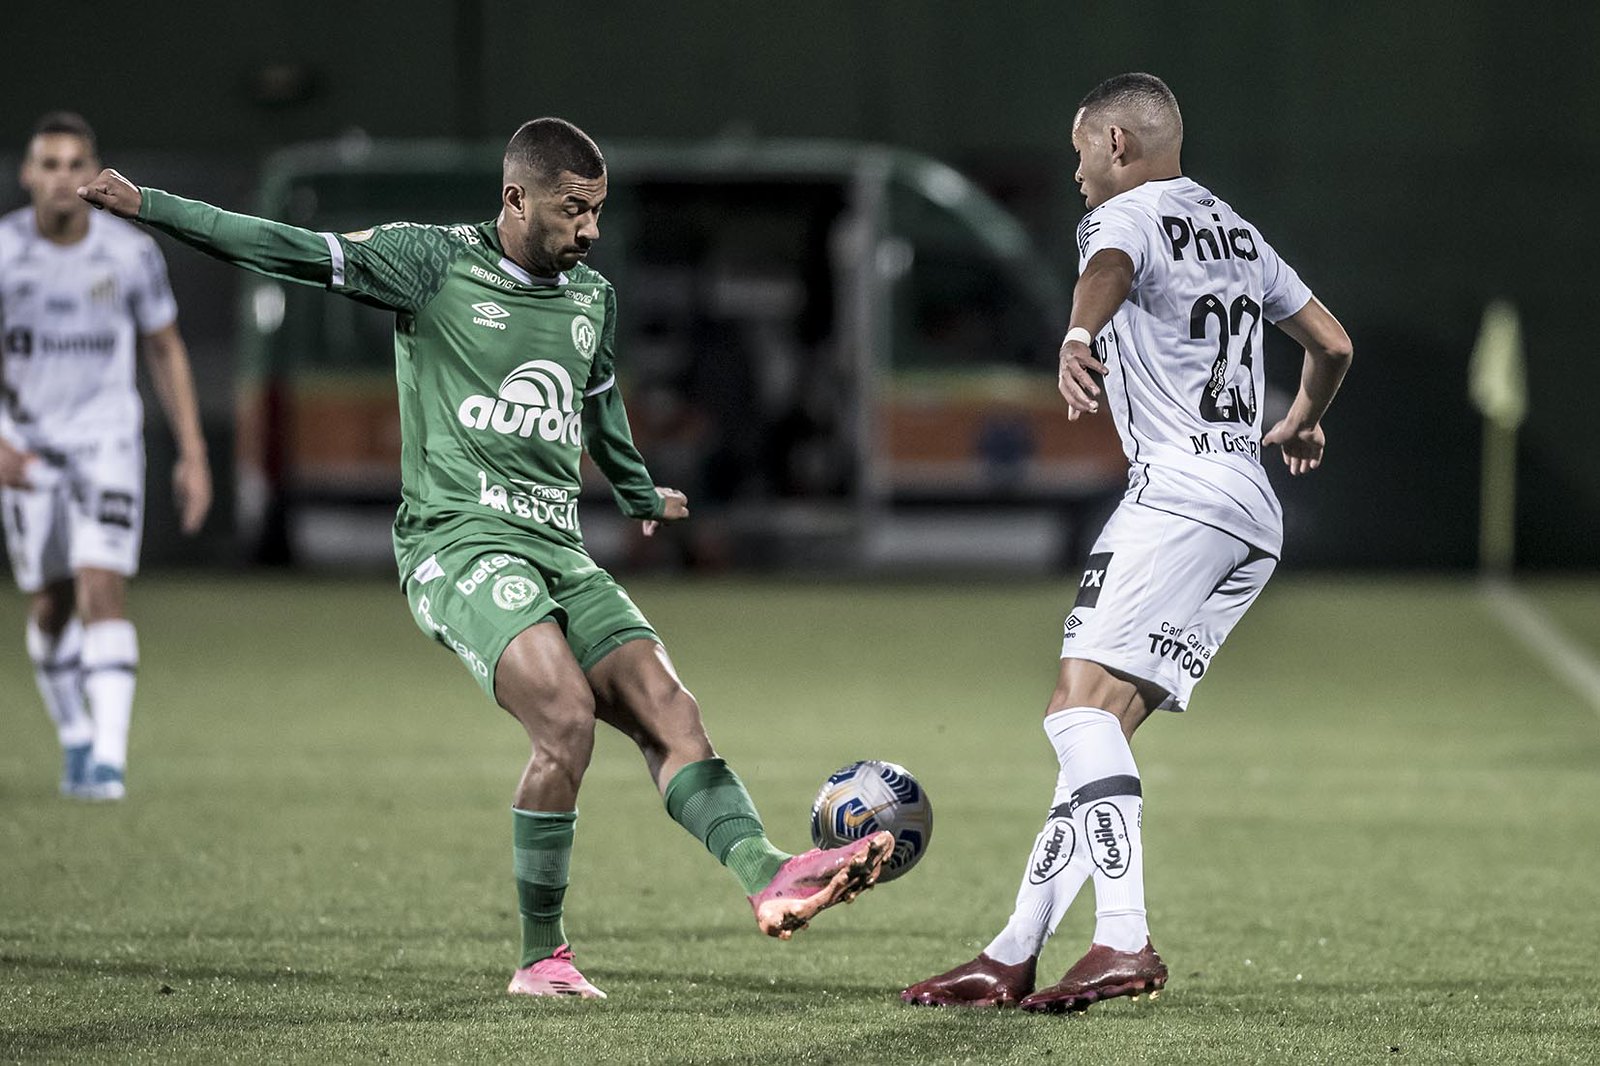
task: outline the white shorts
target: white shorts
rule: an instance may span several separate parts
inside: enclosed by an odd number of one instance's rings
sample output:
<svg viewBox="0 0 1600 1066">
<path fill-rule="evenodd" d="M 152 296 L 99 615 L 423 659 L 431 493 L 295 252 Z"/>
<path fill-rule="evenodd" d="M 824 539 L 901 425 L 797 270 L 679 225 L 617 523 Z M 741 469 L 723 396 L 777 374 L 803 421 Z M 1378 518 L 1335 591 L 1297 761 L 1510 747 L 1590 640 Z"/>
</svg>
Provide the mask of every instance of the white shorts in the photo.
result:
<svg viewBox="0 0 1600 1066">
<path fill-rule="evenodd" d="M 1181 712 L 1225 639 L 1268 581 L 1276 566 L 1276 558 L 1213 526 L 1126 501 L 1112 515 L 1093 547 L 1076 601 L 1065 622 L 1062 657 L 1088 660 L 1156 685 L 1169 693 L 1161 707 Z"/>
<path fill-rule="evenodd" d="M 0 488 L 0 517 L 3 521 L 6 547 L 18 587 L 25 592 L 37 592 L 52 583 L 67 579 L 83 568 L 105 569 L 130 577 L 137 573 L 142 534 L 145 461 L 141 439 L 137 435 L 113 437 L 72 447 L 69 451 L 50 453 L 43 462 L 30 463 L 30 472 L 38 471 L 35 489 Z"/>
</svg>

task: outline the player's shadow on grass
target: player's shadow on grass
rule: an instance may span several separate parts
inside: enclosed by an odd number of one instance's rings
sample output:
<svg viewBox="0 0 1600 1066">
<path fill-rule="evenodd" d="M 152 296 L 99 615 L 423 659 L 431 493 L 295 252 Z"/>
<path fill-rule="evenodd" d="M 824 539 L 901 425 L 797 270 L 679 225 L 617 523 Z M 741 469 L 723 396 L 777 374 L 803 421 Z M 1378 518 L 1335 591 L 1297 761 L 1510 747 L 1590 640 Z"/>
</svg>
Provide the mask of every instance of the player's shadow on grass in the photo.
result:
<svg viewBox="0 0 1600 1066">
<path fill-rule="evenodd" d="M 732 921 L 713 924 L 684 925 L 656 924 L 591 926 L 586 928 L 583 937 L 584 945 L 592 950 L 602 945 L 613 946 L 620 950 L 641 945 L 666 945 L 678 950 L 690 944 L 700 948 L 736 947 L 764 941 L 746 910 Z M 815 926 L 796 934 L 791 948 L 798 948 L 802 943 L 827 942 L 830 947 L 844 950 L 890 935 L 901 941 L 910 940 L 936 944 L 946 949 L 970 941 L 975 953 L 987 939 L 981 929 L 964 938 L 958 934 L 953 938 L 949 932 L 909 930 L 890 920 L 854 921 L 847 926 L 824 915 Z M 490 931 L 484 939 L 494 939 L 499 933 Z M 783 951 L 792 949 L 773 944 L 774 950 Z"/>
<path fill-rule="evenodd" d="M 226 981 L 249 985 L 271 985 L 321 984 L 346 980 L 342 975 L 320 971 L 293 969 L 264 963 L 256 966 L 166 963 L 145 959 L 92 959 L 30 956 L 9 954 L 0 955 L 0 976 L 9 972 L 43 974 L 77 974 L 85 977 L 98 976 L 145 978 L 164 983 Z"/>
<path fill-rule="evenodd" d="M 750 973 L 716 973 L 696 972 L 682 968 L 654 970 L 650 969 L 616 968 L 614 980 L 656 984 L 677 990 L 695 988 L 711 988 L 733 993 L 805 997 L 795 1003 L 807 1009 L 815 1009 L 819 997 L 864 999 L 881 998 L 887 1002 L 897 995 L 901 986 L 860 981 L 841 981 L 825 974 L 812 977 L 762 975 Z M 697 1010 L 704 1009 L 704 1002 L 691 1000 L 681 1006 Z"/>
<path fill-rule="evenodd" d="M 0 983 L 59 980 L 62 975 L 86 978 L 126 978 L 138 983 L 131 987 L 114 985 L 104 998 L 118 1004 L 120 1011 L 139 1018 L 139 1036 L 130 1041 L 128 1027 L 102 1018 L 86 1022 L 11 1029 L 0 1042 L 0 1060 L 25 1059 L 96 1049 L 115 1044 L 121 1053 L 132 1052 L 136 1043 L 156 1049 L 170 1045 L 181 1034 L 215 1034 L 218 1048 L 235 1043 L 243 1031 L 269 1033 L 308 1027 L 328 1028 L 465 1022 L 486 1018 L 485 1011 L 500 1004 L 501 974 L 482 981 L 458 970 L 405 971 L 405 997 L 394 1001 L 388 973 L 287 969 L 280 965 L 234 966 L 171 964 L 135 959 L 92 960 L 0 954 Z M 355 996 L 373 1004 L 369 1009 L 353 1008 L 307 1014 L 296 988 L 317 987 L 319 996 Z M 257 1009 L 213 1010 L 220 996 L 251 999 Z"/>
<path fill-rule="evenodd" d="M 1073 1024 L 1062 1018 L 1032 1015 L 1016 1011 L 959 1011 L 905 1007 L 905 1014 L 887 1022 L 853 1021 L 846 1031 L 831 1033 L 816 1026 L 807 1031 L 804 1061 L 827 1063 L 869 1062 L 877 1066 L 926 1063 L 930 1060 L 980 1062 L 1011 1061 L 1014 1053 L 1037 1046 L 1041 1029 Z M 719 1056 L 692 1055 L 680 1061 L 700 1066 L 731 1066 L 738 1063 L 783 1061 L 780 1055 L 758 1058 L 745 1052 Z M 1030 1053 L 1029 1061 L 1049 1062 Z"/>
<path fill-rule="evenodd" d="M 127 1025 L 107 1023 L 105 1019 L 42 1028 L 32 1031 L 13 1029 L 0 1044 L 0 1054 L 22 1060 L 71 1052 L 91 1051 L 114 1044 L 119 1055 L 132 1055 L 143 1046 L 155 1050 L 192 1041 L 173 1040 L 181 1034 L 215 1034 L 214 1048 L 250 1047 L 243 1034 L 253 1032 L 269 1034 L 307 1027 L 337 1032 L 342 1027 L 468 1022 L 484 1018 L 483 998 L 474 996 L 447 1001 L 429 1001 L 426 1006 L 386 1004 L 375 1009 L 308 1013 L 301 1008 L 280 1003 L 264 1003 L 261 1010 L 208 1011 L 202 1016 L 166 1017 L 146 1025 L 141 1022 L 138 1037 L 130 1037 Z M 374 1038 L 382 1030 L 373 1028 Z"/>
</svg>

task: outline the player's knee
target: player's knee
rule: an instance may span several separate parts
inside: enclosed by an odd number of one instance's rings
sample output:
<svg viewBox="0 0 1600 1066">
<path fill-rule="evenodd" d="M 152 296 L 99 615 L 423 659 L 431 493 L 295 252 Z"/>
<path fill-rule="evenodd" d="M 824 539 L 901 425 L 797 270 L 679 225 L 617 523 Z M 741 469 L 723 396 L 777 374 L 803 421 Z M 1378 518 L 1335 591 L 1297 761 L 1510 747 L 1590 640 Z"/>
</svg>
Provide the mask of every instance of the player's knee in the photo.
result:
<svg viewBox="0 0 1600 1066">
<path fill-rule="evenodd" d="M 557 670 L 551 673 L 517 673 L 508 678 L 502 675 L 497 689 L 501 705 L 522 723 L 531 734 L 564 735 L 586 733 L 592 737 L 596 715 L 595 697 L 582 674 Z"/>
<path fill-rule="evenodd" d="M 521 677 L 509 686 L 501 684 L 501 703 L 511 714 L 530 727 L 553 722 L 588 723 L 591 729 L 595 715 L 595 700 L 581 674 L 570 677 Z"/>
<path fill-rule="evenodd" d="M 1043 713 L 1046 718 L 1062 710 L 1077 707 L 1097 707 L 1123 719 L 1129 710 L 1139 705 L 1146 691 L 1157 691 L 1144 682 L 1122 672 L 1088 660 L 1062 658 L 1056 687 Z"/>
<path fill-rule="evenodd" d="M 536 724 L 528 725 L 534 761 L 565 773 L 575 781 L 581 778 L 590 761 L 594 747 L 595 719 L 591 698 L 585 711 L 582 701 L 576 701 L 548 710 Z"/>
<path fill-rule="evenodd" d="M 109 571 L 85 570 L 79 573 L 76 584 L 77 610 L 86 623 L 122 618 L 125 611 L 125 580 L 119 575 Z"/>
<path fill-rule="evenodd" d="M 38 630 L 52 638 L 59 636 L 70 622 L 75 606 L 75 599 L 72 585 L 51 586 L 33 596 L 30 605 L 30 619 Z"/>
</svg>

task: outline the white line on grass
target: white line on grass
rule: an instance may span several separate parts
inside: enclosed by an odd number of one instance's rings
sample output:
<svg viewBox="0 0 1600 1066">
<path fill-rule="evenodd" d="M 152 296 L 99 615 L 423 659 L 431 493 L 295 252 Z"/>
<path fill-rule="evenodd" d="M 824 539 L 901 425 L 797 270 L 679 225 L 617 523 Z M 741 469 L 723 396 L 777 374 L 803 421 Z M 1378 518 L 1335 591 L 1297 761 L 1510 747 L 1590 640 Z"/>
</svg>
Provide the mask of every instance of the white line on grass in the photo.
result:
<svg viewBox="0 0 1600 1066">
<path fill-rule="evenodd" d="M 1508 582 L 1500 579 L 1486 579 L 1481 586 L 1483 595 L 1493 608 L 1495 617 L 1554 673 L 1565 681 L 1587 701 L 1596 713 L 1600 713 L 1600 665 L 1590 653 L 1567 637 L 1546 613 Z"/>
</svg>

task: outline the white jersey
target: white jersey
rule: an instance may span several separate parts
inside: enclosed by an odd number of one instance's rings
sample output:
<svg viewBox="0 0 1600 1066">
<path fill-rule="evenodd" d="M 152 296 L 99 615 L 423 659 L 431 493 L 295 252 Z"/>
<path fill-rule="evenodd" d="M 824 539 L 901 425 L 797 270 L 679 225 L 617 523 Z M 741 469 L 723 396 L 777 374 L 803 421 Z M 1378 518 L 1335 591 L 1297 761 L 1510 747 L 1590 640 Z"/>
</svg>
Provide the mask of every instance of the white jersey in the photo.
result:
<svg viewBox="0 0 1600 1066">
<path fill-rule="evenodd" d="M 31 449 L 66 450 L 77 444 L 110 436 L 138 435 L 142 427 L 142 407 L 136 383 L 135 355 L 138 338 L 174 323 L 177 311 L 160 251 L 151 237 L 131 224 L 100 212 L 91 212 L 87 236 L 73 245 L 59 246 L 40 235 L 31 206 L 0 217 L 0 433 L 13 443 Z"/>
<path fill-rule="evenodd" d="M 1262 464 L 1263 324 L 1289 317 L 1307 305 L 1313 294 L 1256 230 L 1226 203 L 1188 177 L 1148 182 L 1111 198 L 1084 217 L 1077 230 L 1081 271 L 1098 251 L 1118 248 L 1133 260 L 1134 278 L 1131 293 L 1096 339 L 1096 355 L 1107 365 L 1106 398 L 1131 465 L 1127 499 L 1217 527 L 1276 557 L 1282 548 L 1282 511 Z"/>
</svg>

